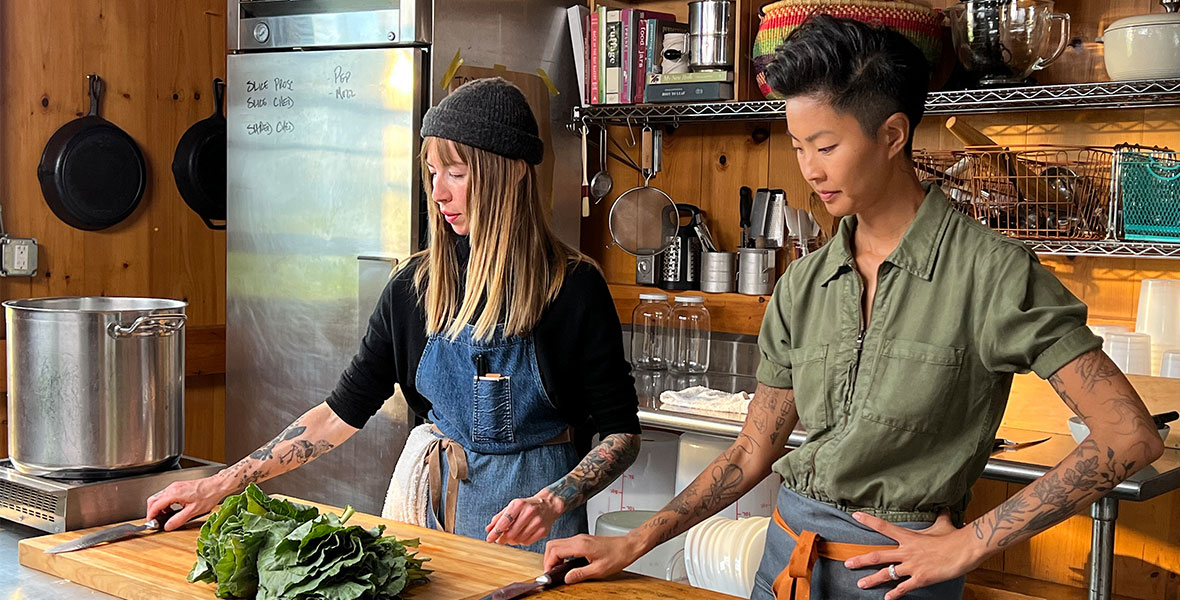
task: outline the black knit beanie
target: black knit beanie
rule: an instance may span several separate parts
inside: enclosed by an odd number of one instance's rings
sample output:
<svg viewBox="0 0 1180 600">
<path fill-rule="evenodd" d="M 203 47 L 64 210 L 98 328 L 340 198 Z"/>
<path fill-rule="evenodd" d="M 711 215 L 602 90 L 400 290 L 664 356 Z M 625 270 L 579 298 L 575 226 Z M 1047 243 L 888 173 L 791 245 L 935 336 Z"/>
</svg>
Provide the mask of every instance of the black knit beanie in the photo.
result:
<svg viewBox="0 0 1180 600">
<path fill-rule="evenodd" d="M 544 145 L 539 136 L 538 124 L 522 92 L 514 85 L 502 78 L 497 77 L 469 81 L 456 89 L 435 106 L 429 109 L 423 118 L 421 136 L 442 138 L 484 150 L 512 159 L 521 159 L 535 166 L 543 161 Z"/>
</svg>

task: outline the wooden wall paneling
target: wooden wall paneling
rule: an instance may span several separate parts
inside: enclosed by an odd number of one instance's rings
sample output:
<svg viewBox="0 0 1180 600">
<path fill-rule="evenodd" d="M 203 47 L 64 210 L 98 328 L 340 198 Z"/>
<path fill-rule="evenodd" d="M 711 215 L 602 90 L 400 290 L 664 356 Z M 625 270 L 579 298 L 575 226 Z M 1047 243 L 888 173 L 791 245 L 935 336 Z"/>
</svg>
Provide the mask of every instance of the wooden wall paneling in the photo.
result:
<svg viewBox="0 0 1180 600">
<path fill-rule="evenodd" d="M 731 125 L 718 124 L 705 127 L 703 134 L 703 147 L 699 207 L 707 212 L 707 223 L 720 250 L 735 251 L 740 241 L 740 187 L 747 186 L 754 190 L 768 186 L 769 141 L 755 142 L 752 133 L 757 129 L 769 130 L 770 123 L 742 123 Z"/>
<path fill-rule="evenodd" d="M 725 332 L 754 335 L 759 332 L 763 315 L 770 296 L 750 296 L 734 293 L 714 293 L 692 292 L 704 296 L 706 306 L 709 311 L 712 330 Z M 637 306 L 639 293 L 658 291 L 648 286 L 640 286 L 632 284 L 611 284 L 610 288 L 620 319 L 623 323 L 630 323 L 633 310 Z"/>
<path fill-rule="evenodd" d="M 185 455 L 221 462 L 225 461 L 224 392 L 224 374 L 193 377 L 186 382 L 185 415 Z"/>
<path fill-rule="evenodd" d="M 160 176 L 162 180 L 150 228 L 146 233 L 153 246 L 162 250 L 151 254 L 150 271 L 153 293 L 166 296 L 190 300 L 190 319 L 199 323 L 223 323 L 225 319 L 225 277 L 208 277 L 209 273 L 225 273 L 225 231 L 210 230 L 185 203 L 176 188 L 170 166 L 176 145 L 186 130 L 194 123 L 211 115 L 215 105 L 212 81 L 216 76 L 225 80 L 225 4 L 188 11 L 172 17 L 173 8 L 166 4 L 152 3 L 153 21 L 162 24 L 151 32 L 152 46 L 157 47 L 174 43 L 175 51 L 153 54 L 151 71 L 158 75 L 150 90 L 154 102 L 163 108 L 148 115 L 154 131 L 171 144 L 161 143 L 161 162 L 168 166 Z"/>
<path fill-rule="evenodd" d="M 1144 111 L 1144 125 L 1141 143 L 1148 146 L 1168 147 L 1174 151 L 1180 152 L 1180 109 L 1174 108 L 1149 108 Z"/>
<path fill-rule="evenodd" d="M 149 0 L 77 0 L 68 4 L 15 0 L 0 4 L 0 202 L 4 203 L 5 229 L 14 235 L 36 237 L 40 243 L 39 274 L 33 279 L 11 278 L 0 280 L 0 299 L 49 296 L 112 295 L 171 297 L 188 301 L 190 343 L 204 335 L 203 326 L 217 325 L 214 339 L 195 358 L 199 374 L 224 372 L 225 233 L 210 231 L 180 199 L 170 169 L 176 144 L 190 124 L 213 113 L 211 79 L 225 76 L 225 4 L 220 0 L 176 0 L 168 3 Z M 133 136 L 146 157 L 149 181 L 139 208 L 123 223 L 103 231 L 85 232 L 69 227 L 55 217 L 44 202 L 35 171 L 46 141 L 60 126 L 88 111 L 85 74 L 96 71 L 106 83 L 100 113 Z M 190 372 L 190 438 L 207 440 L 205 447 L 194 450 L 207 458 L 224 457 L 224 384 L 221 375 L 204 377 Z"/>
</svg>

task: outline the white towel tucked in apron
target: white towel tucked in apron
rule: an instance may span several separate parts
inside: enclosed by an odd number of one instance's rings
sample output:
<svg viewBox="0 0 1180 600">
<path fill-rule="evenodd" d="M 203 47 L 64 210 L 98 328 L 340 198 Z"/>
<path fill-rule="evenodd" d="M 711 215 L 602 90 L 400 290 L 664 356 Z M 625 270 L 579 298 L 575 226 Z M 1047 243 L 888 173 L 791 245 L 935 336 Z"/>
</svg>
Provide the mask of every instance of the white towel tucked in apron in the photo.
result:
<svg viewBox="0 0 1180 600">
<path fill-rule="evenodd" d="M 425 459 L 429 445 L 436 438 L 432 433 L 432 425 L 428 423 L 418 426 L 411 430 L 392 476 L 381 514 L 382 518 L 425 527 L 429 527 L 427 515 L 430 505 L 428 471 Z"/>
</svg>

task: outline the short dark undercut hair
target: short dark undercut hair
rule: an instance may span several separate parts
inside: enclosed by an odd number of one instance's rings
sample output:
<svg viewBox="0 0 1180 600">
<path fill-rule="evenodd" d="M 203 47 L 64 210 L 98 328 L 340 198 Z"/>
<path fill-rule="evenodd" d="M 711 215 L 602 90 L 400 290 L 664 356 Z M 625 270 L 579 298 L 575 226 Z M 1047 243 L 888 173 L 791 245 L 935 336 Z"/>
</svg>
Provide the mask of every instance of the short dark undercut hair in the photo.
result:
<svg viewBox="0 0 1180 600">
<path fill-rule="evenodd" d="M 930 78 L 930 66 L 922 51 L 898 32 L 882 27 L 872 26 L 856 20 L 820 14 L 810 18 L 789 34 L 779 47 L 766 72 L 769 85 L 785 98 L 816 95 L 831 102 L 834 109 L 854 116 L 868 136 L 875 136 L 883 123 L 892 115 L 901 112 L 910 119 L 910 135 L 906 145 L 907 156 L 912 150 L 913 134 L 923 115 Z"/>
</svg>

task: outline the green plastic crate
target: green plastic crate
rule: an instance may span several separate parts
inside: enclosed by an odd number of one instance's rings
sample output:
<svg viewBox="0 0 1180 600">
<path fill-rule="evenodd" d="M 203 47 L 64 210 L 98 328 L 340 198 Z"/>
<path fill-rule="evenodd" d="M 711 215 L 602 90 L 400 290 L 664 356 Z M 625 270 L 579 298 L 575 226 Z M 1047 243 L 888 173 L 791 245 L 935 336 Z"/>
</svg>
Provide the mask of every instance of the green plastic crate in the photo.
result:
<svg viewBox="0 0 1180 600">
<path fill-rule="evenodd" d="M 1180 243 L 1180 152 L 1140 152 L 1124 150 L 1118 153 L 1119 167 L 1118 177 L 1124 224 L 1124 238 L 1128 240 L 1174 242 Z"/>
</svg>

